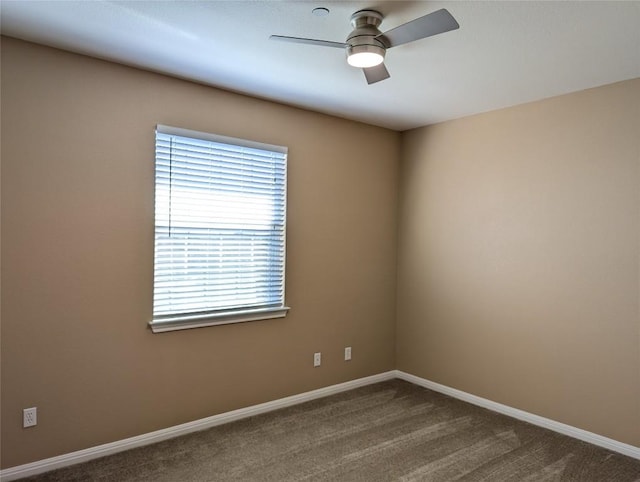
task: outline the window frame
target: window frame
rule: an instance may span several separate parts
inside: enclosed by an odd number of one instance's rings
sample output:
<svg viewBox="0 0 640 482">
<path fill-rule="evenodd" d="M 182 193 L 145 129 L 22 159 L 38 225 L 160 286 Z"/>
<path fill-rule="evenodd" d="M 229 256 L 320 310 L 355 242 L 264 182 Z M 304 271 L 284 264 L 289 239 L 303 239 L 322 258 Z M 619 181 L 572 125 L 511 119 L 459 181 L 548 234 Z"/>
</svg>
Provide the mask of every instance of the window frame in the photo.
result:
<svg viewBox="0 0 640 482">
<path fill-rule="evenodd" d="M 224 144 L 235 147 L 264 150 L 284 154 L 284 197 L 283 201 L 284 219 L 282 248 L 283 252 L 282 271 L 282 305 L 252 308 L 237 308 L 222 310 L 214 310 L 207 312 L 197 312 L 154 315 L 148 324 L 153 333 L 157 333 L 203 327 L 279 318 L 285 317 L 290 309 L 286 304 L 286 271 L 287 191 L 287 161 L 288 147 L 268 144 L 242 139 L 158 124 L 155 130 L 153 146 L 157 146 L 158 138 L 158 133 Z M 154 296 L 152 300 L 155 309 L 155 301 L 156 279 L 155 273 L 156 265 L 156 232 L 157 226 L 156 219 L 157 213 L 156 198 L 158 186 L 156 175 L 158 159 L 154 149 L 154 255 L 153 266 L 154 270 L 153 283 Z"/>
</svg>

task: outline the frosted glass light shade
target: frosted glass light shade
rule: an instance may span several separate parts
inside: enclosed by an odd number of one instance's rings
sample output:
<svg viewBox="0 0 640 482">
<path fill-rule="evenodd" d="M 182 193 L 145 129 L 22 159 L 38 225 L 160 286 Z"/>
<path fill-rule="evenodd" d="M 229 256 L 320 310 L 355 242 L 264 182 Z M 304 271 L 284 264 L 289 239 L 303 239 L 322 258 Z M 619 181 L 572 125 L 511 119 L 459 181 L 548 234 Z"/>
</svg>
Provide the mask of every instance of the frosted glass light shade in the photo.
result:
<svg viewBox="0 0 640 482">
<path fill-rule="evenodd" d="M 384 59 L 384 50 L 380 47 L 372 45 L 359 45 L 348 48 L 348 53 L 347 60 L 350 66 L 361 68 L 366 68 L 373 67 L 382 63 Z"/>
</svg>

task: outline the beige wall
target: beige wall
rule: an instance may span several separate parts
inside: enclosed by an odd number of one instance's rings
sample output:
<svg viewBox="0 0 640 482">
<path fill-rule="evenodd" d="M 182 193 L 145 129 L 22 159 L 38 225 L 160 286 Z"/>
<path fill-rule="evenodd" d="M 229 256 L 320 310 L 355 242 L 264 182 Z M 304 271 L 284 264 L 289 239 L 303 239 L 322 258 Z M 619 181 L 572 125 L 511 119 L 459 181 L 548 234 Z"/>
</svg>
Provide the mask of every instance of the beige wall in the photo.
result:
<svg viewBox="0 0 640 482">
<path fill-rule="evenodd" d="M 640 80 L 634 80 L 418 129 L 404 133 L 400 186 L 397 347 L 396 368 L 474 394 L 640 447 Z"/>
<path fill-rule="evenodd" d="M 247 97 L 159 75 L 2 38 L 2 467 L 9 467 L 140 434 L 222 412 L 385 371 L 394 368 L 396 194 L 399 133 Z M 287 301 L 292 310 L 287 318 L 153 335 L 147 327 L 152 305 L 154 126 L 158 123 L 289 146 Z M 38 406 L 38 427 L 21 428 L 22 408 Z M 323 367 L 312 368 L 312 353 L 323 352 Z M 353 361 L 342 362 L 344 346 L 353 346 Z"/>
</svg>

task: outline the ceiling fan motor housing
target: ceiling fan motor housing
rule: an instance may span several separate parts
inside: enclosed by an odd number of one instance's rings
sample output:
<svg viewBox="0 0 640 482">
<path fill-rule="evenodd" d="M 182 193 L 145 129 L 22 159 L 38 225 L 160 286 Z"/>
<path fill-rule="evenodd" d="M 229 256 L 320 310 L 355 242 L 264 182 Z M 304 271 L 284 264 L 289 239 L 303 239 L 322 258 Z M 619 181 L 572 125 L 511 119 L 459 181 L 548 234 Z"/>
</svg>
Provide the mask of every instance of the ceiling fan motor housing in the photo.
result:
<svg viewBox="0 0 640 482">
<path fill-rule="evenodd" d="M 360 10 L 352 15 L 351 19 L 351 23 L 354 29 L 346 39 L 347 46 L 347 56 L 357 52 L 369 52 L 378 54 L 384 58 L 386 50 L 386 46 L 379 40 L 375 38 L 383 33 L 378 28 L 383 19 L 382 13 L 372 10 Z"/>
</svg>

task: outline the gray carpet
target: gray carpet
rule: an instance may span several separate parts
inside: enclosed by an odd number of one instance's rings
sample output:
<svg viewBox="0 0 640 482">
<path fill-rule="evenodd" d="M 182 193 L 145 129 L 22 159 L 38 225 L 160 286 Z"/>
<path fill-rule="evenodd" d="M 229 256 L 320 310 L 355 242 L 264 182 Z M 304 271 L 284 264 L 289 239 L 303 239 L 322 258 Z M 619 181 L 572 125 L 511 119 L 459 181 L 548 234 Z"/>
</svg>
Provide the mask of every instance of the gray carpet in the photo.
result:
<svg viewBox="0 0 640 482">
<path fill-rule="evenodd" d="M 27 479 L 31 481 L 152 481 L 182 482 L 229 481 L 525 481 L 640 481 L 640 461 L 479 408 L 400 380 L 392 380 L 254 417 Z"/>
</svg>

